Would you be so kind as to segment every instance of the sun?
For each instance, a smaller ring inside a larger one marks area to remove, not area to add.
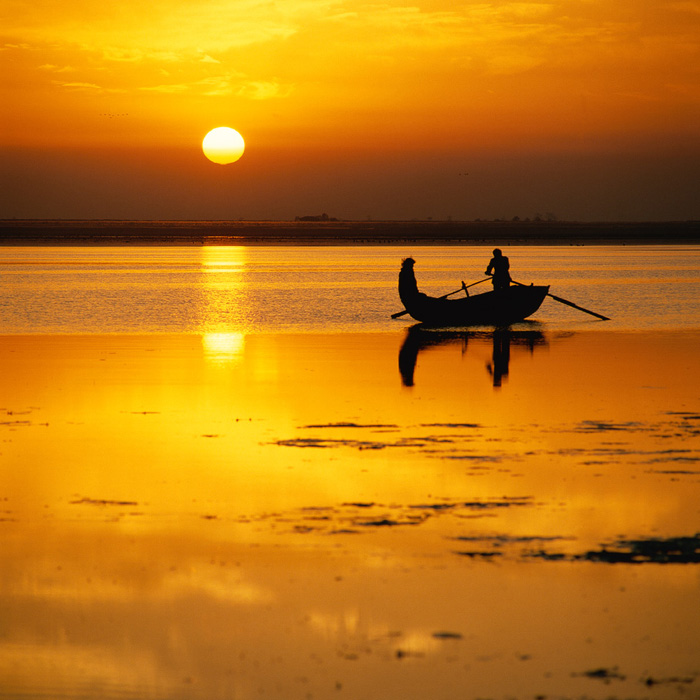
[[[240,159],[245,149],[245,143],[240,133],[233,129],[228,127],[218,127],[208,132],[204,138],[202,144],[202,148],[205,155],[210,161],[220,164],[227,164],[232,163]]]

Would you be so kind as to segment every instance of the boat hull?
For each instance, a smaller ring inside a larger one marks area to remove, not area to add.
[[[538,310],[549,291],[549,286],[511,286],[507,288],[457,299],[444,299],[432,297],[420,293],[401,296],[406,309],[412,318],[426,325],[435,326],[504,325],[524,320]]]

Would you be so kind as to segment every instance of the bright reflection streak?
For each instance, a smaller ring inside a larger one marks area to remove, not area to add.
[[[205,333],[202,337],[202,343],[205,355],[209,359],[218,362],[230,362],[240,360],[243,354],[245,341],[245,337],[242,333],[228,332],[217,332],[213,333]]]
[[[207,359],[220,363],[241,359],[244,343],[244,335],[239,332],[232,332],[233,319],[241,317],[240,293],[244,287],[242,276],[246,266],[246,249],[242,247],[222,247],[206,246],[201,249],[201,257],[203,277],[202,284],[202,292],[203,300],[200,323],[203,334],[202,343]]]
[[[202,258],[202,264],[206,272],[219,271],[238,271],[243,269],[247,263],[247,250],[245,247],[221,246],[204,246],[201,248]]]

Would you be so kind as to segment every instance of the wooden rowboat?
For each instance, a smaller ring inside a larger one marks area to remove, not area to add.
[[[550,286],[510,286],[506,288],[456,299],[432,297],[419,292],[415,284],[400,277],[399,284],[399,295],[406,310],[410,316],[426,325],[446,327],[480,325],[505,325],[521,321],[537,311],[548,294]]]

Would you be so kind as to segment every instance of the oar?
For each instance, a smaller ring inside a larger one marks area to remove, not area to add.
[[[549,293],[546,295],[561,303],[569,306],[589,314],[598,318],[602,320],[610,320],[610,318],[587,309],[580,306],[572,302]],[[528,285],[512,280],[514,284],[521,286],[527,287]]]
[[[484,279],[467,285],[462,281],[462,287],[459,289],[439,297],[439,299],[444,299],[462,291],[465,291],[469,288],[491,279],[492,278],[488,277]],[[403,311],[392,314],[391,317],[393,319],[398,318],[405,315],[410,312],[404,309]]]

